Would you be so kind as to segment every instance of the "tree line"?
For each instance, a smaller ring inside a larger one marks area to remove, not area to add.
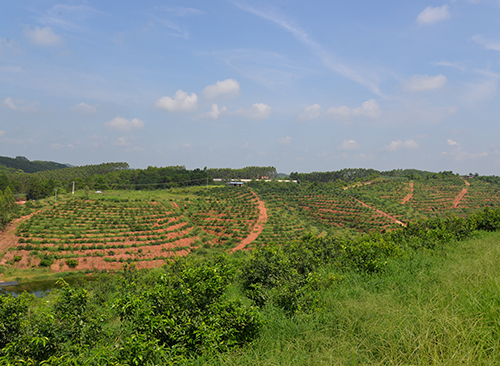
[[[241,169],[223,168],[214,168],[204,169],[212,178],[233,179],[273,179],[278,177],[278,172],[277,174],[276,168],[271,166],[267,167],[249,166],[250,167],[239,168]]]

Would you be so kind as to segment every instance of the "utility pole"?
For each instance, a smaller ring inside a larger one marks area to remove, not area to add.
[[[55,189],[55,203],[57,203],[57,190],[59,189]]]
[[[75,187],[75,183],[73,180],[72,184],[73,182],[72,191],[72,195],[74,195]]]

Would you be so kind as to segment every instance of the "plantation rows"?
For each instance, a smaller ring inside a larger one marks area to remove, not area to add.
[[[213,244],[236,244],[244,238],[249,235],[258,218],[259,211],[258,210],[255,196],[248,188],[244,187],[238,188],[218,187],[207,191],[200,191],[197,193],[198,199],[189,206],[188,211],[188,215],[193,224],[202,229],[207,235],[215,238],[210,242]]]
[[[292,184],[273,185],[269,184],[263,185],[258,183],[255,187],[257,192],[266,202],[270,202],[288,212],[293,212],[304,221],[328,231],[335,227],[351,229],[362,232],[378,231],[398,227],[393,221],[372,209],[364,206],[349,195],[350,191],[342,189],[338,187],[329,186],[311,185],[303,187]]]
[[[34,216],[18,226],[16,233],[19,237],[19,244],[13,254],[13,260],[17,262],[24,261],[25,265],[35,264],[38,257],[40,266],[51,266],[55,261],[60,259],[59,266],[77,267],[80,263],[83,267],[113,262],[136,262],[167,259],[172,256],[175,251],[188,250],[195,240],[195,232],[192,226],[179,210],[170,205],[157,202],[108,200],[87,201],[75,199],[53,206]]]

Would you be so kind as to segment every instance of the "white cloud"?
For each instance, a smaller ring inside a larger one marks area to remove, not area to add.
[[[489,153],[485,151],[486,152],[474,153],[470,153],[462,148],[459,144],[455,142],[450,139],[446,140],[450,146],[454,146],[451,151],[443,152],[442,155],[444,156],[448,156],[452,157],[455,161],[460,161],[468,159],[468,160],[486,157],[488,157]]]
[[[97,108],[94,106],[92,106],[82,102],[82,103],[79,104],[71,108],[73,111],[85,114],[96,114],[97,112]]]
[[[455,68],[461,71],[466,71],[466,67],[460,63],[456,62],[442,61],[438,62],[433,62],[432,64],[436,66],[440,66],[449,67]]]
[[[339,150],[349,151],[356,150],[361,148],[360,144],[359,144],[354,140],[344,140],[338,147]]]
[[[337,58],[310,37],[309,34],[296,25],[291,21],[287,19],[272,8],[260,9],[254,8],[243,2],[233,0],[233,4],[243,10],[253,14],[276,24],[294,36],[297,40],[310,49],[312,53],[318,57],[323,62],[324,66],[346,78],[354,81],[366,87],[372,92],[377,95],[382,95],[376,82],[370,77],[363,76],[351,67],[338,61]]]
[[[49,146],[53,149],[60,149],[67,148],[71,149],[75,147],[71,144],[63,145],[65,144],[55,143],[54,143]]]
[[[89,29],[84,24],[87,19],[94,18],[99,15],[106,15],[106,14],[87,5],[78,5],[56,4],[46,11],[39,14],[38,19],[41,24],[52,26],[61,29],[72,32],[79,32],[86,31]]]
[[[327,114],[340,117],[363,116],[374,118],[380,117],[381,113],[380,108],[378,104],[375,100],[371,99],[363,103],[360,107],[352,109],[346,106],[336,107],[332,107],[327,110]]]
[[[63,43],[63,38],[53,32],[53,30],[49,27],[42,28],[38,27],[33,28],[32,30],[29,26],[25,28],[24,33],[27,39],[32,43],[39,46],[55,46],[59,45]]]
[[[254,103],[251,108],[247,109],[240,109],[235,112],[235,114],[243,115],[252,119],[259,120],[261,120],[269,118],[272,112],[272,108],[268,105],[263,103]]]
[[[2,130],[0,130],[0,137],[1,137],[6,134],[6,132]]]
[[[473,104],[482,100],[484,100],[492,97],[496,94],[497,90],[497,84],[498,80],[494,79],[490,79],[479,83],[466,83],[467,87],[464,93],[464,98],[467,103]]]
[[[277,139],[278,143],[282,145],[286,145],[291,143],[293,139],[289,136],[285,137],[281,137]]]
[[[488,40],[479,35],[472,37],[472,40],[479,44],[483,46],[488,50],[491,50],[500,51],[500,41],[496,41]]]
[[[211,110],[197,117],[197,118],[217,120],[222,114],[227,112],[227,107],[223,106],[219,108],[220,107],[216,104],[212,104]]]
[[[401,148],[413,149],[418,147],[418,143],[412,139],[409,139],[404,141],[400,140],[395,141],[391,141],[391,143],[385,147],[385,150],[390,151],[395,151],[400,149]]]
[[[9,108],[15,110],[19,109],[18,108],[14,102],[12,98],[8,97],[4,100],[4,104]]]
[[[203,15],[204,13],[203,11],[196,9],[192,8],[180,7],[172,7],[174,8],[163,6],[157,6],[159,7],[155,7],[155,9],[173,13],[174,14],[179,17],[183,17],[193,15]]]
[[[7,97],[4,101],[3,104],[10,109],[22,112],[35,112],[37,107],[41,105],[39,102],[33,102],[29,103],[23,100],[19,99],[12,99],[11,97]]]
[[[158,100],[155,105],[157,108],[164,109],[171,112],[191,112],[196,110],[198,106],[197,104],[198,98],[196,94],[192,93],[189,95],[185,92],[179,89],[175,94],[174,98],[168,97],[163,97]]]
[[[457,146],[460,145],[456,142],[450,139],[447,139],[447,141],[448,145],[453,146]]]
[[[403,87],[406,91],[413,92],[418,92],[438,89],[444,86],[447,81],[447,77],[441,74],[436,76],[420,75],[416,75],[412,76],[409,80],[403,83]]]
[[[233,79],[227,79],[222,81],[218,81],[214,84],[208,86],[202,91],[204,98],[209,99],[215,99],[222,96],[226,97],[235,96],[239,94],[240,90],[240,86],[237,80]]]
[[[301,121],[307,121],[319,117],[321,112],[321,107],[319,104],[315,104],[306,107],[303,112],[299,114],[298,119]]]
[[[444,5],[440,7],[434,7],[430,6],[425,9],[419,14],[417,18],[417,22],[419,25],[428,24],[434,24],[440,21],[446,20],[452,17],[451,16],[448,5]]]
[[[134,119],[129,120],[124,118],[117,115],[115,118],[109,121],[104,124],[108,129],[120,131],[128,131],[134,129],[140,129],[144,127],[145,123],[141,120],[136,118]]]
[[[120,137],[118,138],[112,142],[112,145],[115,146],[129,146],[131,144],[128,138],[126,137]]]

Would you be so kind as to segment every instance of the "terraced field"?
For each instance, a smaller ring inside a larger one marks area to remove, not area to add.
[[[138,268],[158,266],[176,255],[186,255],[193,252],[203,255],[208,251],[219,250],[230,251],[250,248],[273,242],[281,243],[298,239],[310,231],[316,234],[335,234],[341,231],[370,232],[394,229],[414,220],[432,215],[458,214],[465,215],[478,208],[500,205],[500,186],[475,180],[465,181],[459,177],[445,180],[431,180],[377,179],[368,184],[356,184],[347,189],[335,184],[315,184],[299,186],[293,183],[253,183],[246,187],[199,187],[180,190],[120,193],[109,192],[107,196],[77,197],[68,196],[56,205],[48,201],[39,212],[21,222],[14,232],[11,228],[8,240],[0,248],[9,249],[1,259],[0,264],[9,264],[19,268],[49,267],[54,271],[120,269],[124,263],[135,263]]]
[[[120,200],[88,200],[74,199],[51,207],[35,215],[18,226],[16,233],[19,238],[16,250],[8,253],[3,260],[15,259],[21,265],[29,266],[34,265],[49,266],[56,270],[66,270],[70,268],[94,268],[98,269],[111,268],[120,268],[123,262],[138,262],[140,267],[153,266],[175,254],[187,254],[196,239],[192,226],[179,209],[168,203]]]

